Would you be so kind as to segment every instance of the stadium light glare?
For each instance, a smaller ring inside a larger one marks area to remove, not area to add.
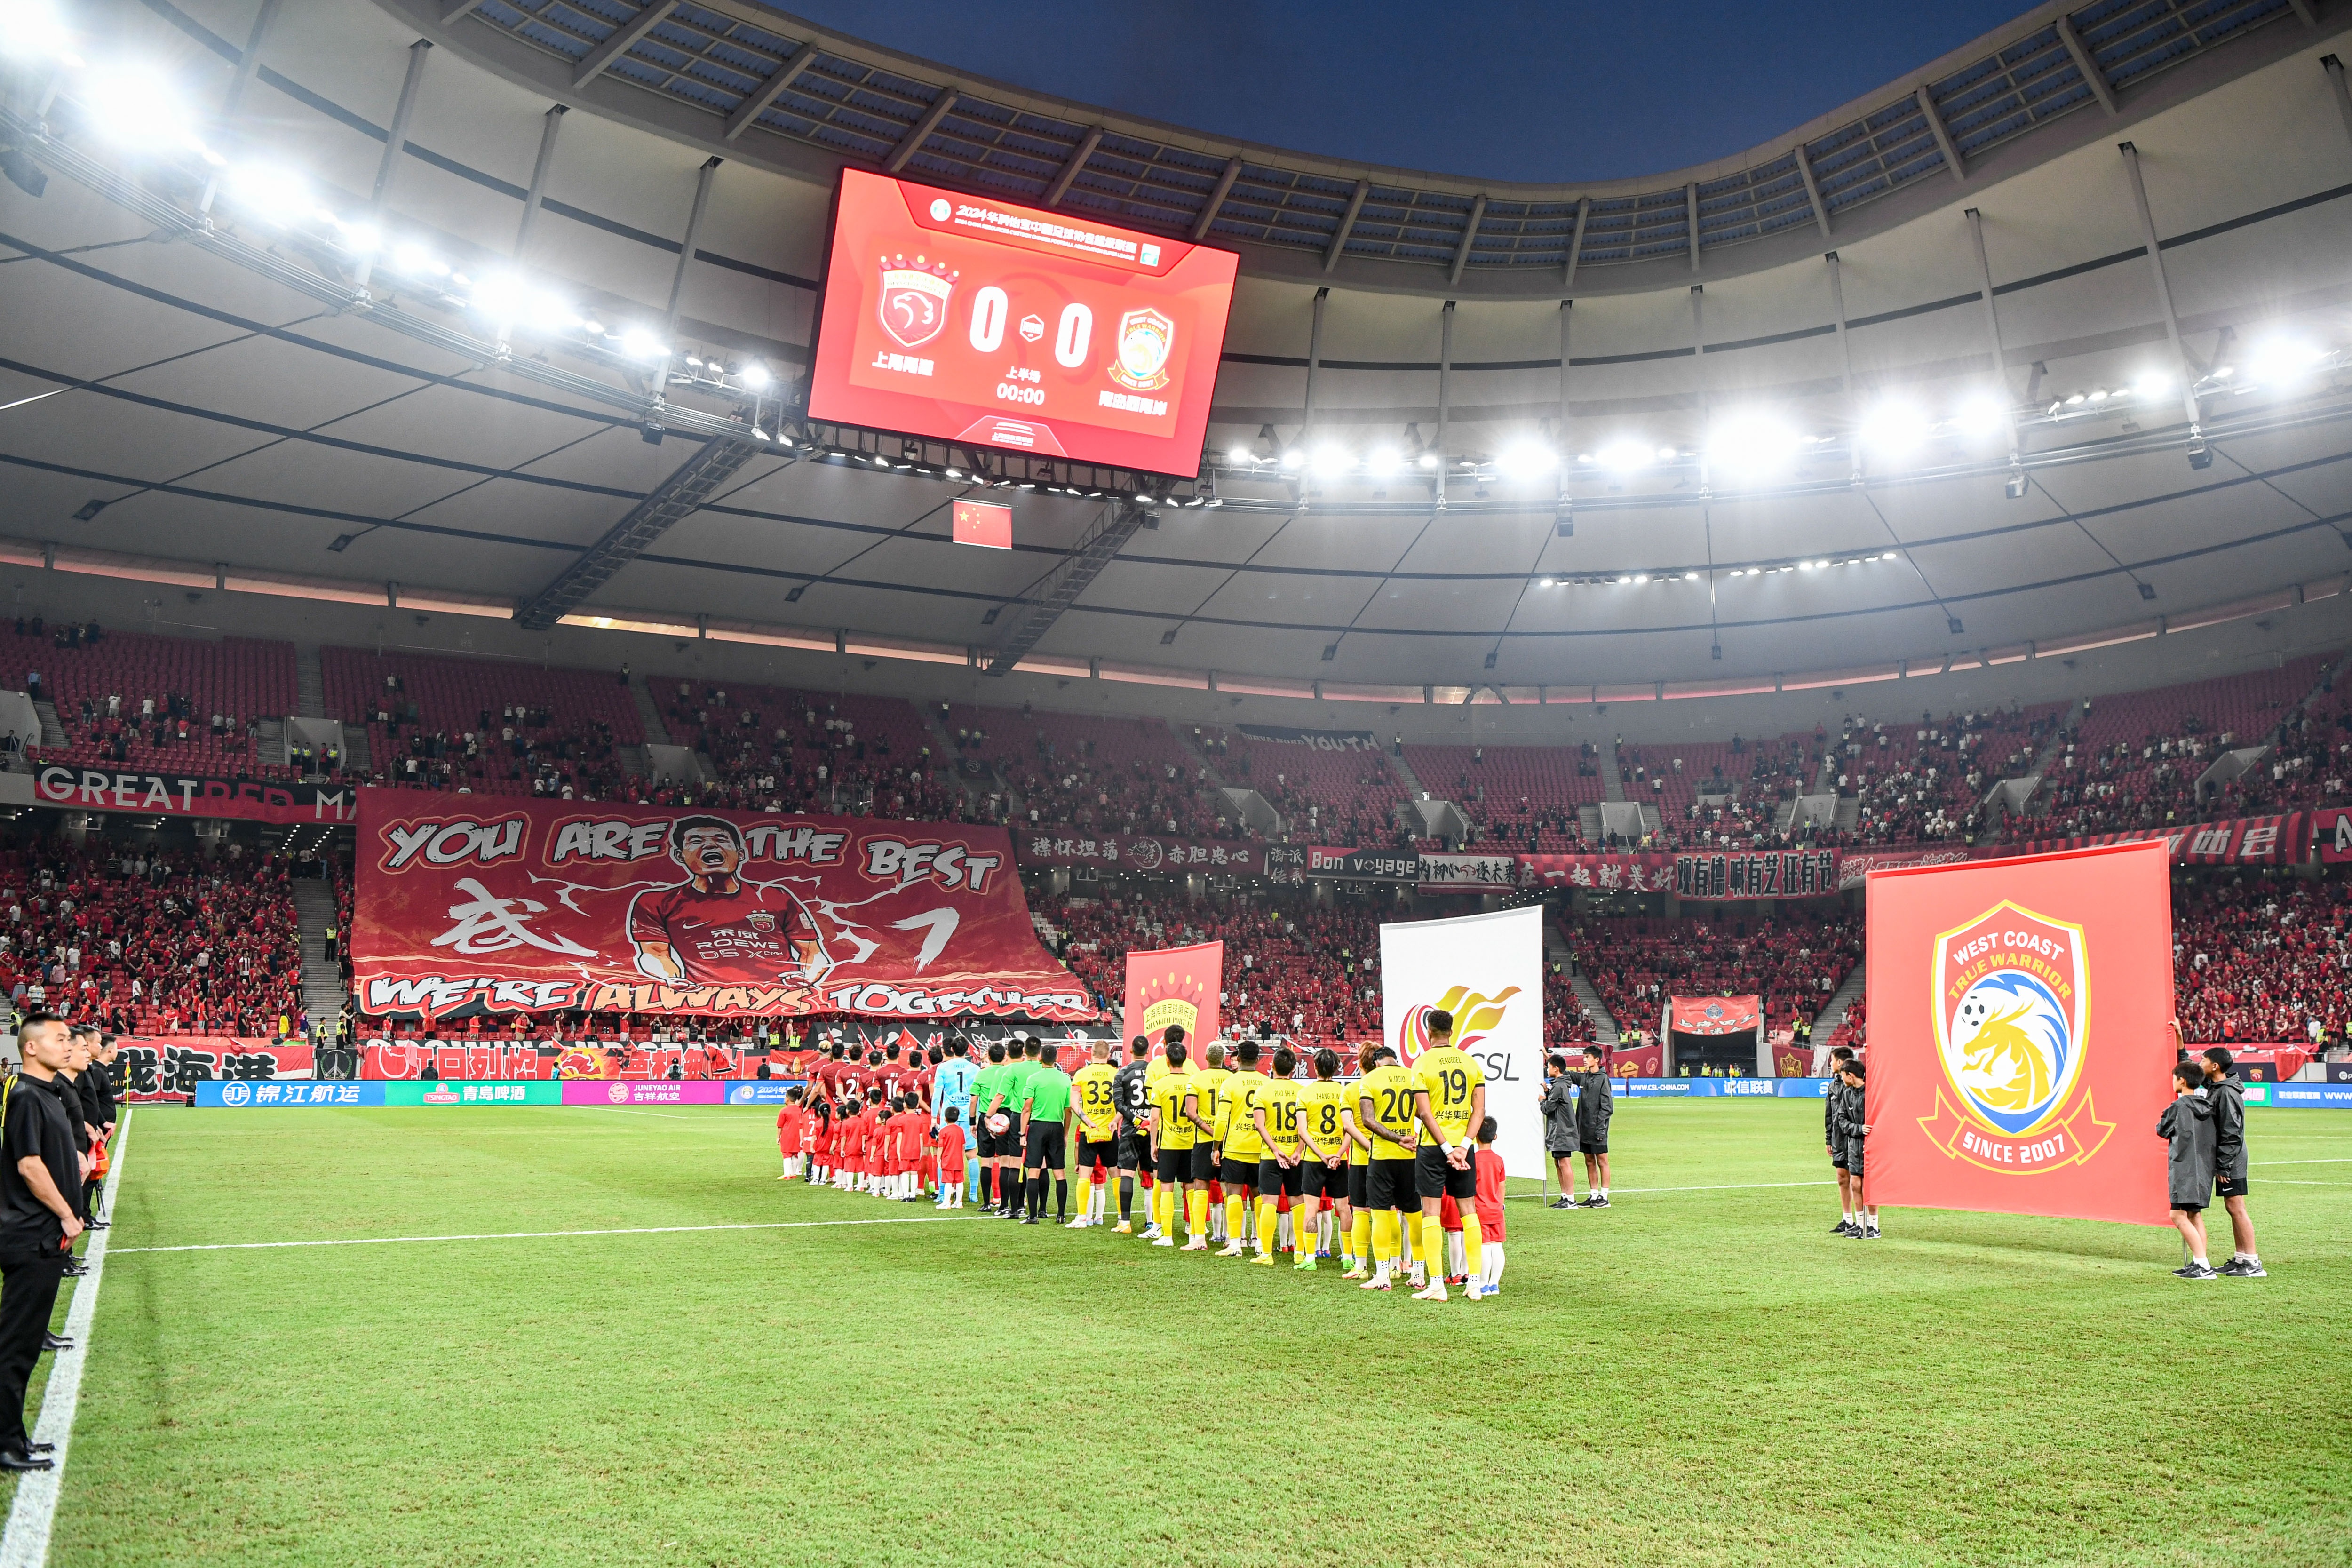
[[[421,277],[444,277],[449,274],[449,268],[421,245],[408,242],[396,247],[392,258],[392,269],[397,273]]]
[[[759,361],[747,362],[741,370],[740,378],[744,385],[755,391],[763,390],[771,384],[773,379],[770,371]]]
[[[2159,370],[2149,370],[2137,378],[2131,390],[2137,398],[2154,399],[2169,392],[2175,384],[2172,375]]]
[[[134,153],[173,147],[195,153],[210,163],[220,166],[226,162],[195,133],[195,120],[173,81],[151,66],[116,68],[96,73],[83,82],[79,95],[94,132]]]
[[[1431,451],[1424,451],[1417,458],[1418,466],[1426,470],[1434,470],[1442,465],[1442,459],[1438,454]]]
[[[2268,385],[2291,385],[2301,382],[2312,374],[2325,356],[2321,350],[2305,341],[2284,337],[2272,337],[2257,342],[2250,350],[2244,361],[2247,372],[2256,383]]]
[[[1881,457],[1898,461],[1910,457],[1929,437],[1932,426],[1925,414],[1915,405],[1907,401],[1890,399],[1877,404],[1864,416],[1860,431],[1864,447]]]
[[[339,219],[335,221],[344,247],[355,255],[372,256],[383,247],[383,237],[381,231],[374,224],[362,222],[345,223]]]
[[[1557,464],[1557,455],[1541,443],[1531,439],[1521,439],[1508,444],[1497,456],[1497,467],[1506,477],[1521,479],[1537,478],[1551,470]]]
[[[1344,476],[1349,465],[1349,458],[1345,449],[1335,445],[1328,444],[1318,447],[1312,455],[1311,470],[1316,477],[1328,479]]]
[[[226,170],[222,182],[232,200],[260,220],[283,226],[316,217],[332,218],[320,207],[306,181],[288,169],[266,164],[237,164]]]
[[[0,54],[26,61],[53,61],[79,69],[84,63],[74,48],[76,38],[55,6],[47,0],[30,0],[10,8],[14,13],[0,30]]]
[[[1755,476],[1771,473],[1793,461],[1802,439],[1786,425],[1769,415],[1752,412],[1730,414],[1710,432],[1707,449],[1709,463],[1736,475]]]
[[[1228,448],[1225,454],[1226,460],[1232,466],[1239,468],[1255,468],[1256,459],[1254,453],[1247,447],[1237,445]]]
[[[1400,465],[1401,458],[1398,450],[1392,446],[1384,443],[1374,447],[1367,456],[1366,464],[1368,472],[1376,477],[1386,477],[1394,473]]]
[[[656,336],[642,328],[632,328],[623,333],[621,339],[622,352],[629,357],[647,361],[656,361],[667,356],[668,350]]]
[[[1955,422],[1963,434],[1972,437],[1987,437],[2003,433],[2007,428],[2009,415],[2007,407],[1992,395],[1980,393],[1964,401],[1955,416]]]
[[[1281,468],[1294,471],[1301,468],[1306,460],[1306,453],[1302,449],[1295,446],[1286,449],[1281,455],[1280,461]]]
[[[1647,444],[1631,439],[1621,439],[1602,446],[1596,454],[1597,460],[1603,467],[1619,473],[1630,473],[1647,466],[1656,454]]]

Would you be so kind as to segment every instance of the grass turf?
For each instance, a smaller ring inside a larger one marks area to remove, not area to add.
[[[196,1243],[817,1221],[929,1221],[931,1210],[777,1183],[771,1118],[747,1110],[137,1111],[51,1561],[60,1564],[1173,1564],[2343,1563],[2352,1528],[2344,1477],[2352,1380],[2336,1321],[2352,1291],[2352,1114],[2250,1112],[2265,1281],[2182,1284],[2170,1231],[1933,1212],[1890,1212],[1881,1243],[1839,1240],[1822,1165],[1817,1109],[1793,1101],[1622,1106],[1612,1211],[1560,1214],[1513,1201],[1504,1295],[1478,1305],[1366,1296],[1339,1279],[986,1219],[262,1250],[133,1251]]]

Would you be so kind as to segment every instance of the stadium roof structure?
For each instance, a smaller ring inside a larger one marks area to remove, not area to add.
[[[0,562],[143,584],[466,617],[485,646],[590,658],[591,636],[639,630],[776,649],[1286,696],[1391,701],[1478,691],[1544,700],[1791,689],[1979,668],[2271,619],[2298,646],[2346,641],[2352,529],[2352,101],[2336,53],[2352,0],[2051,5],[1766,146],[1668,175],[1548,188],[1423,174],[1256,147],[1026,92],[842,37],[740,0],[90,0],[59,6],[64,40],[12,39],[0,160]],[[798,416],[834,179],[860,165],[1232,247],[1244,260],[1202,470],[1175,479],[993,456],[815,426]],[[951,544],[947,503],[982,486],[1017,509],[1011,552]]]

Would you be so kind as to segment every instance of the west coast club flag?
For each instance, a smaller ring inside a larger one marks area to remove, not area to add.
[[[1205,1044],[1219,1037],[1223,945],[1222,941],[1172,949],[1129,952],[1127,960],[1124,1032],[1129,1039],[1144,1035],[1156,1048],[1171,1025],[1186,1030],[1189,1062],[1199,1067]],[[1114,1053],[1115,1059],[1124,1059],[1124,1051]]]
[[[2167,1150],[2153,1131],[2169,1097],[2174,1006],[2168,852],[2160,839],[1994,861],[1875,871],[1867,878],[1867,1197],[1875,1205],[2029,1214],[2161,1225],[2168,1222]]]
[[[1383,925],[1380,934],[1384,1037],[1409,1068],[1429,1043],[1426,1014],[1437,1007],[1454,1017],[1454,1043],[1485,1065],[1487,1111],[1499,1123],[1496,1148],[1512,1176],[1539,1175],[1544,1159],[1539,1108],[1543,1034],[1541,905],[1453,919]]]

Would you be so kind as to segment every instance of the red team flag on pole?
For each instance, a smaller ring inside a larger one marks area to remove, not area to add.
[[[2174,1006],[2168,851],[2160,840],[1997,861],[1872,872],[1867,882],[1867,1196],[1873,1205],[2029,1214],[2161,1225],[2169,1220],[2166,1150],[2152,1131],[2170,1096]]]
[[[1127,963],[1124,1032],[1129,1038],[1143,1034],[1157,1047],[1170,1025],[1182,1026],[1191,1040],[1197,1063],[1199,1044],[1216,1039],[1221,1026],[1223,942],[1174,949],[1129,952]]]

